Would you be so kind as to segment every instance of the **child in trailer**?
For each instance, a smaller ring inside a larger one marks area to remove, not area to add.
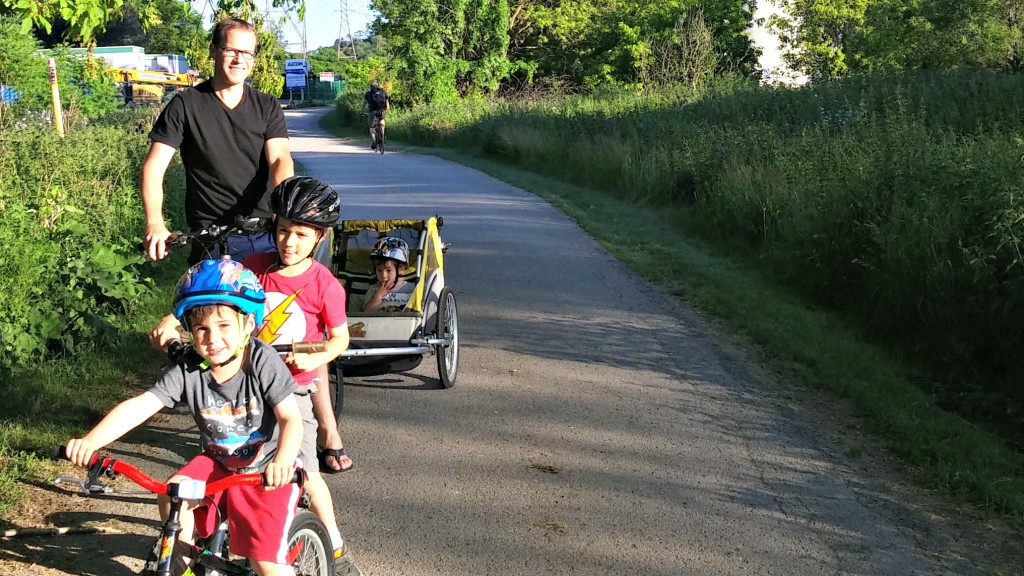
[[[353,309],[364,312],[394,312],[404,310],[416,288],[414,284],[405,281],[402,277],[408,266],[409,248],[405,241],[396,237],[383,237],[376,243],[370,253],[370,259],[374,266],[377,281],[370,285],[364,298],[353,298]]]

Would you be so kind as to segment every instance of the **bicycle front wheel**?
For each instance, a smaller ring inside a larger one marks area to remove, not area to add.
[[[295,517],[290,528],[288,538],[288,558],[295,571],[296,576],[333,576],[334,569],[333,562],[333,551],[330,538],[326,528],[316,515],[308,510],[301,509]]]

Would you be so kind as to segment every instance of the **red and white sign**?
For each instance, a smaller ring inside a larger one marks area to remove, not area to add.
[[[320,72],[319,79],[322,82],[332,82],[334,79],[334,73],[331,71]]]

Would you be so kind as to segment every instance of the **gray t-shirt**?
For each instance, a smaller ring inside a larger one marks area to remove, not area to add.
[[[199,367],[202,360],[196,353],[190,352],[149,389],[168,409],[179,402],[187,404],[193,415],[199,430],[203,452],[230,470],[262,471],[274,456],[277,448],[279,432],[273,409],[297,389],[289,369],[273,348],[253,338],[247,348],[248,358],[239,373],[227,381],[219,384],[214,381],[209,371]]]
[[[416,288],[416,284],[408,282],[404,282],[401,286],[393,290],[383,298],[376,311],[381,312],[396,312],[404,310]],[[372,298],[380,286],[380,282],[376,282],[370,285],[365,295],[352,296],[352,309],[354,313],[362,311],[365,306]]]

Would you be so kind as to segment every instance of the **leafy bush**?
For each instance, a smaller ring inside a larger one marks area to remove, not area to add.
[[[48,112],[52,106],[47,57],[39,53],[42,46],[33,36],[20,34],[20,25],[8,17],[0,17],[0,82],[14,88],[19,95],[14,104],[15,111],[20,113],[12,117],[7,113],[0,115],[0,127],[5,119],[13,120],[21,117],[25,111]],[[71,54],[67,47],[60,47],[48,53],[56,62],[62,106],[75,114],[89,119],[101,116],[114,110],[120,102],[113,77],[106,72],[106,66],[101,59],[80,59]]]
[[[0,321],[0,366],[12,366],[24,363],[48,351],[73,351],[82,343],[111,332],[110,320],[126,311],[148,286],[139,276],[137,269],[144,257],[134,254],[134,239],[140,228],[141,203],[134,183],[146,147],[144,134],[125,134],[123,128],[92,126],[71,131],[61,140],[49,130],[38,128],[6,131],[0,142],[0,172],[6,176],[0,181],[0,242],[5,248],[0,255],[0,308],[8,312]]]

